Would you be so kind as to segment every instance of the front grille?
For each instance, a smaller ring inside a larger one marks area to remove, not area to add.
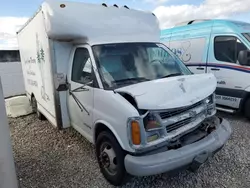
[[[181,121],[175,123],[167,126],[166,129],[168,133],[173,131],[179,128],[192,122],[194,118],[190,118],[192,117],[185,119]]]
[[[203,101],[204,100],[200,101],[194,104],[187,107],[176,109],[178,110],[173,110],[165,112],[163,112],[159,113],[159,114],[162,120],[163,119],[164,119],[178,115],[193,108],[197,107],[201,105],[202,105]]]

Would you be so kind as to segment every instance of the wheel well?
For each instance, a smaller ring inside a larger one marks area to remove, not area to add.
[[[244,109],[245,111],[245,106],[248,99],[250,99],[250,92],[246,92],[244,95],[242,100],[240,104],[240,109],[239,110],[244,113],[245,112]]]
[[[32,92],[31,97],[31,99],[36,97],[34,95]]]
[[[95,130],[94,141],[95,143],[96,141],[98,136],[101,132],[106,131],[107,131],[114,135],[110,129],[104,124],[102,123],[98,123],[96,126]]]
[[[30,104],[31,106],[32,104],[32,99],[36,97],[34,96],[33,92],[30,96],[30,98],[28,97]]]

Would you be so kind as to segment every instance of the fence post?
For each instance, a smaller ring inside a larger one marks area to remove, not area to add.
[[[14,163],[13,154],[10,136],[10,132],[7,117],[5,108],[5,104],[3,94],[2,84],[0,78],[0,188],[16,188],[18,187],[18,183],[16,175],[15,167]]]

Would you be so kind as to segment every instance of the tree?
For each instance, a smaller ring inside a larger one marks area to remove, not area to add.
[[[41,59],[39,51],[37,51],[37,60],[39,64],[41,61]]]
[[[44,51],[42,47],[40,50],[40,57],[43,62],[45,59],[44,60],[45,56]]]

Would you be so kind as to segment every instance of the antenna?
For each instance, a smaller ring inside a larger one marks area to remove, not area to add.
[[[118,5],[114,4],[113,6],[117,8],[119,8]]]
[[[205,22],[206,21],[210,21],[210,19],[197,19],[195,20],[191,20],[182,22],[175,24],[174,28],[175,27],[179,26],[190,25],[196,23]]]
[[[125,5],[124,4],[124,8],[129,9],[129,7]]]

